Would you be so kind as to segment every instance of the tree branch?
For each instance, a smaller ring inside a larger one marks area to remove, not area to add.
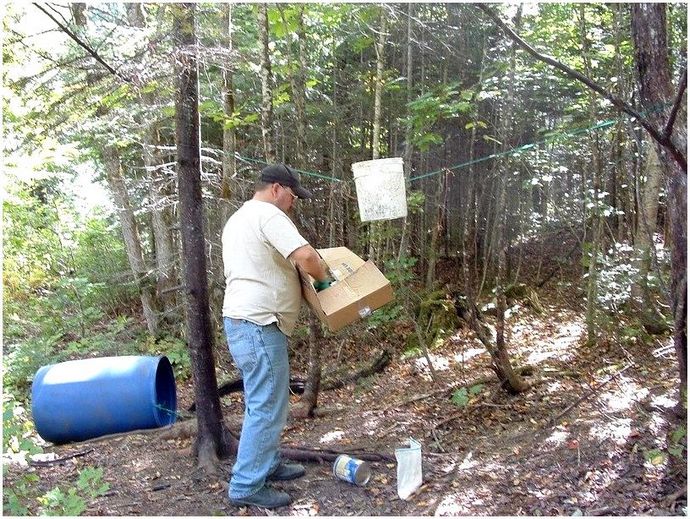
[[[99,56],[97,52],[92,49],[78,38],[75,34],[41,6],[34,2],[31,3],[49,17],[57,26],[80,46],[84,49],[110,72],[124,81],[128,83],[132,83],[131,79],[123,75],[112,67]]]
[[[687,68],[684,68],[681,74],[681,81],[671,113],[663,133],[663,139],[669,140],[672,133],[676,118],[681,105],[683,96],[687,86]]]
[[[682,166],[683,170],[687,170],[687,162],[685,156],[673,143],[670,138],[661,133],[644,117],[625,101],[613,95],[600,85],[581,73],[569,67],[549,56],[540,53],[524,40],[501,20],[499,16],[489,7],[483,4],[475,5],[488,16],[516,43],[522,48],[537,59],[546,63],[563,72],[568,76],[581,82],[610,101],[613,105],[634,118],[650,135],[660,145],[668,150],[675,160]]]

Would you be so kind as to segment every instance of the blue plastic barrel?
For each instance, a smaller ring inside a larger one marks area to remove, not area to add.
[[[70,361],[41,367],[35,375],[32,387],[32,412],[37,431],[44,440],[58,444],[74,441],[80,441],[104,435],[140,429],[161,427],[176,422],[176,388],[172,367],[166,356],[119,356]]]

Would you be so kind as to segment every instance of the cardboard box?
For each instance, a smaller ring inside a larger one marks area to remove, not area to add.
[[[369,314],[394,299],[393,291],[390,283],[371,260],[365,261],[345,247],[317,249],[317,251],[329,268],[336,281],[334,285],[317,293],[313,286],[314,279],[300,270],[303,296],[321,321],[333,332],[337,331]]]

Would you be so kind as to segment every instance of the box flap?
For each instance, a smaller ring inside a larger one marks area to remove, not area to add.
[[[352,274],[366,262],[344,246],[334,248],[318,249],[317,251],[328,266],[336,280],[340,281]]]

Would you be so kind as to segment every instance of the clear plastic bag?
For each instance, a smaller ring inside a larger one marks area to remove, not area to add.
[[[410,447],[395,448],[395,454],[397,462],[397,489],[399,497],[404,500],[410,497],[415,491],[421,487],[423,479],[422,476],[422,464],[421,443],[411,437],[409,440]]]

